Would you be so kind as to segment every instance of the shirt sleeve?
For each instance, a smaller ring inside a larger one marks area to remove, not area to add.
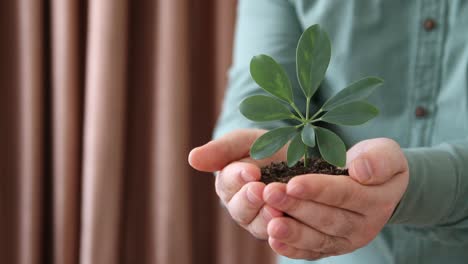
[[[427,238],[437,240],[443,243],[458,244],[468,242],[468,139],[447,143],[432,147],[404,149],[404,152],[409,164],[410,174],[408,187],[400,203],[389,222],[391,224],[405,224],[410,226],[413,232],[416,232]]]
[[[243,117],[238,108],[239,104],[243,98],[251,95],[264,93],[251,78],[249,68],[251,58],[256,55],[267,54],[273,58],[284,67],[291,81],[295,98],[301,98],[300,91],[295,74],[295,49],[302,30],[297,18],[295,10],[288,0],[239,0],[238,5],[235,38],[233,56],[233,62],[229,71],[228,85],[224,99],[223,106],[214,133],[214,139],[235,129],[252,127],[270,129],[283,125],[284,121],[259,123],[252,122]],[[301,103],[297,104],[301,109]]]

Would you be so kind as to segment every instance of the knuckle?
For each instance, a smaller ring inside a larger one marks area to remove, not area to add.
[[[240,225],[247,225],[251,223],[252,216],[251,218],[246,212],[242,212],[242,210],[230,207],[228,210],[233,220]]]
[[[240,225],[248,225],[250,223],[250,219],[244,214],[240,214],[237,210],[229,210],[229,212],[233,220]]]
[[[241,175],[240,171],[235,173],[230,173],[226,175],[224,183],[225,186],[224,187],[228,192],[233,193],[237,192],[239,188],[241,188],[244,184],[244,183],[241,178],[240,173]]]
[[[238,192],[240,188],[244,185],[240,177],[240,172],[236,173],[231,173],[223,171],[221,171],[216,178],[215,184],[217,192],[220,198],[224,200],[225,202],[229,202],[232,198],[234,194]]]
[[[251,223],[260,208],[258,208],[251,204],[247,201],[245,187],[237,193],[233,197],[229,202],[227,207],[230,214],[234,221],[241,225],[247,225]]]

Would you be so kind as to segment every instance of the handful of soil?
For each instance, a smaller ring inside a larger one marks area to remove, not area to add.
[[[318,174],[341,175],[348,175],[348,169],[342,169],[330,164],[324,160],[320,158],[308,158],[308,167],[304,167],[304,163],[303,160],[299,161],[292,167],[288,167],[287,162],[272,163],[268,166],[262,167],[261,170],[261,177],[260,181],[266,184],[270,183],[275,182],[287,183],[289,180],[298,175],[309,174]]]

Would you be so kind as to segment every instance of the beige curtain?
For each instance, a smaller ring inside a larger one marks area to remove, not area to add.
[[[229,66],[236,4],[233,0],[194,1],[190,0],[1,0],[0,6],[0,263],[12,264],[47,263],[61,264],[152,263],[168,264],[201,263],[245,264],[274,263],[274,257],[265,242],[257,241],[235,225],[219,205],[213,188],[213,176],[192,171],[186,162],[189,149],[209,140],[226,83],[226,71]]]

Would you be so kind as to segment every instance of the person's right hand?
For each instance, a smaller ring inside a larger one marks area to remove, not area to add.
[[[265,130],[251,129],[245,129],[241,130],[236,130],[191,151],[189,155],[189,162],[192,167],[200,171],[209,172],[216,172],[215,189],[223,204],[227,209],[234,220],[241,226],[247,230],[255,237],[259,239],[268,239],[267,228],[268,222],[275,217],[282,216],[283,213],[271,207],[265,205],[262,197],[265,184],[259,182],[261,174],[259,168],[273,161],[285,160],[286,152],[286,148],[283,148],[270,158],[258,161],[250,158],[249,151],[252,144],[256,139],[266,132]]]

